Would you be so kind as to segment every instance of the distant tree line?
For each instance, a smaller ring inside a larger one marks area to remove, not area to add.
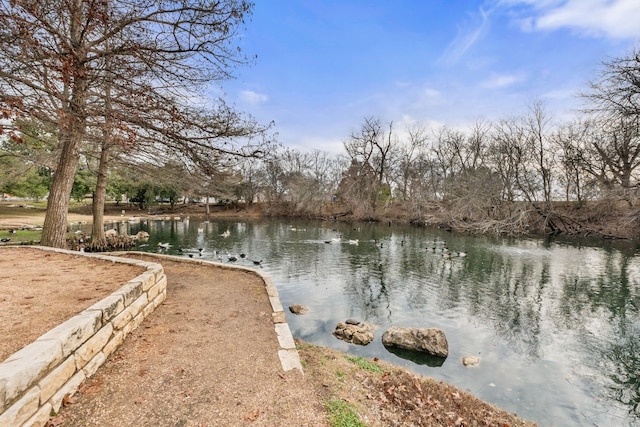
[[[198,96],[210,83],[230,78],[233,68],[251,61],[233,44],[238,31],[254,5],[246,0],[204,1],[96,2],[48,0],[0,2],[0,192],[49,200],[42,244],[64,247],[69,199],[93,197],[93,239],[104,240],[103,217],[105,199],[133,198],[146,210],[160,198],[174,204],[191,198],[246,203],[263,202],[269,215],[376,220],[386,219],[444,226],[469,232],[519,234],[535,229],[552,233],[585,231],[585,222],[570,213],[588,205],[592,216],[611,216],[611,206],[624,202],[630,209],[628,223],[638,223],[638,168],[640,160],[640,51],[634,49],[627,56],[605,62],[601,72],[581,93],[586,108],[571,122],[557,122],[550,116],[542,99],[531,103],[523,114],[492,121],[479,120],[467,130],[444,126],[432,129],[418,122],[403,127],[375,116],[366,117],[344,140],[344,153],[302,152],[276,145],[271,124],[263,125],[228,106],[223,100],[199,102]]]

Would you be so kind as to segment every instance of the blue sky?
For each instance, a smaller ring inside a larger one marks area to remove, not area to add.
[[[256,0],[254,13],[241,35],[240,44],[245,53],[258,56],[253,65],[235,70],[236,79],[222,83],[223,96],[238,109],[251,114],[262,123],[274,121],[280,144],[303,151],[318,149],[331,152],[342,152],[342,142],[362,124],[364,117],[371,116],[394,122],[394,129],[401,130],[406,123],[419,122],[433,128],[444,124],[463,129],[479,119],[495,120],[522,114],[535,99],[543,99],[550,114],[558,120],[573,117],[581,104],[576,94],[586,88],[586,82],[596,77],[603,61],[624,55],[640,43],[640,0],[385,0]]]

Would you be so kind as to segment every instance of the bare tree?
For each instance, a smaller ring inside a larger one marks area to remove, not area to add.
[[[589,90],[581,95],[587,103],[585,110],[607,118],[612,118],[616,121],[620,116],[627,117],[640,116],[640,47],[635,47],[625,57],[610,60],[603,63],[603,68],[598,77],[588,84]]]
[[[389,123],[388,133],[383,127],[381,120],[377,118],[366,117],[359,131],[353,132],[344,144],[347,154],[352,161],[350,169],[354,172],[353,168],[358,166],[362,169],[357,175],[364,179],[374,179],[367,184],[370,191],[362,201],[370,204],[371,210],[375,212],[381,191],[385,183],[389,186],[388,172],[393,154],[392,150],[397,143],[393,131],[393,123]]]
[[[529,112],[524,118],[524,127],[527,134],[527,140],[528,150],[531,155],[530,163],[532,167],[537,173],[537,186],[542,192],[541,197],[536,195],[534,201],[544,201],[546,206],[545,209],[549,209],[552,198],[552,182],[554,166],[554,153],[551,149],[550,143],[548,139],[550,135],[549,128],[549,123],[550,119],[545,111],[543,102],[540,99],[532,103],[529,108]]]
[[[419,155],[425,151],[428,138],[427,132],[423,125],[419,124],[408,125],[406,131],[408,136],[397,147],[397,153],[395,161],[391,166],[393,173],[393,180],[398,190],[399,198],[404,201],[408,201],[410,189],[410,182],[415,175],[414,170],[415,163]]]
[[[103,87],[101,81],[104,77],[101,67],[107,58],[126,58],[132,79],[152,77],[153,87],[181,95],[189,94],[197,85],[229,77],[232,67],[246,61],[246,57],[235,48],[232,43],[245,16],[251,12],[252,4],[243,0],[209,1],[194,1],[145,0],[133,3],[127,1],[91,2],[80,0],[37,0],[0,1],[0,106],[13,117],[22,114],[55,124],[61,148],[49,196],[42,237],[42,244],[64,248],[68,202],[82,144],[87,133],[87,123],[92,114],[92,87]]]
[[[597,159],[589,158],[590,149],[588,145],[589,139],[588,135],[591,131],[591,121],[576,120],[562,125],[555,129],[551,137],[552,149],[557,153],[558,169],[558,180],[563,188],[563,195],[565,200],[582,202],[587,199],[591,182],[598,176],[602,176],[602,172],[595,172]],[[592,171],[590,180],[588,171]]]

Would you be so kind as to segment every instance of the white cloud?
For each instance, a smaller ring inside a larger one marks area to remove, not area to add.
[[[459,61],[469,49],[477,43],[486,32],[489,26],[489,13],[479,8],[479,13],[472,16],[475,21],[479,21],[468,27],[460,28],[456,37],[447,47],[440,60],[440,61],[446,65],[453,65]]]
[[[481,86],[488,89],[499,89],[507,87],[512,86],[523,81],[523,77],[517,75],[501,74],[494,74],[488,78],[488,79],[481,83]]]
[[[536,16],[522,17],[519,21],[523,30],[553,30],[568,28],[587,36],[603,36],[618,39],[636,38],[640,37],[640,0],[579,0],[543,1],[537,2],[529,0],[509,0],[500,2],[503,6],[528,5],[535,11]]]
[[[240,98],[243,102],[252,106],[256,106],[264,103],[268,101],[268,96],[251,90],[244,90],[240,92]]]

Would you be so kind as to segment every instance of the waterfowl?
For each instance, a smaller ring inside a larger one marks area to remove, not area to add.
[[[244,259],[246,256],[246,254],[242,253],[238,255],[241,256],[239,257]]]
[[[352,245],[357,245],[359,244],[359,240],[357,239],[351,239],[347,242]]]
[[[458,253],[457,251],[457,256],[462,257],[464,257],[468,254],[465,252],[459,251]]]
[[[228,255],[228,260],[229,262],[233,262],[237,261],[237,257],[232,255]]]
[[[170,248],[171,245],[167,242],[168,243],[162,243],[160,242],[157,244],[158,248],[162,249],[166,249]]]
[[[252,261],[254,265],[261,265],[262,261],[263,260],[254,260]]]
[[[229,237],[230,235],[230,231],[228,228],[226,231],[219,235],[225,238]]]

